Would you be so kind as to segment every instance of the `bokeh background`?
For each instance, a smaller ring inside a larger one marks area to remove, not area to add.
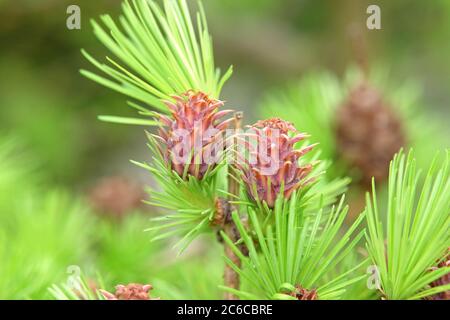
[[[82,68],[93,69],[80,53],[82,47],[97,56],[108,54],[92,34],[89,20],[107,12],[116,18],[120,13],[120,0],[77,1],[73,0],[0,0],[0,140],[13,139],[21,152],[11,151],[10,167],[18,170],[17,176],[6,174],[0,176],[3,194],[0,206],[0,252],[9,262],[9,268],[0,257],[0,298],[48,298],[47,285],[66,279],[66,265],[73,264],[101,272],[106,282],[148,281],[153,274],[159,278],[159,284],[174,297],[189,296],[189,282],[194,280],[166,258],[167,264],[158,266],[161,254],[156,244],[149,244],[147,235],[140,232],[146,225],[149,208],[135,209],[144,212],[124,218],[107,218],[92,212],[106,210],[101,203],[108,196],[109,188],[118,188],[126,194],[136,192],[136,185],[150,183],[147,175],[130,163],[130,159],[141,161],[149,158],[142,127],[109,124],[96,120],[99,114],[133,116],[125,98],[82,77],[78,70]],[[423,88],[423,112],[429,114],[430,119],[450,119],[450,0],[419,1],[397,0],[393,1],[363,0],[204,0],[214,44],[217,64],[224,69],[231,64],[235,67],[233,77],[226,85],[222,95],[230,107],[245,110],[248,124],[259,117],[258,105],[268,91],[299,79],[305,74],[319,69],[342,75],[355,60],[353,28],[361,29],[369,62],[390,68],[395,81],[401,83],[409,79],[416,79]],[[221,266],[211,261],[220,260],[220,248],[205,251],[197,245],[196,258],[185,262],[186,266],[209,261],[214,265],[209,276],[220,282]],[[378,4],[381,8],[382,30],[368,30],[364,27],[367,16],[366,9],[369,4]],[[81,7],[81,30],[67,30],[66,25],[66,9],[72,3]],[[22,282],[16,279],[17,268],[24,268],[29,259],[42,266],[22,272]],[[196,285],[191,296],[219,295],[216,289],[200,288]],[[50,216],[52,223],[24,230],[19,224],[27,225]],[[48,242],[31,249],[29,244],[44,236]],[[87,234],[63,232],[64,228],[75,230],[74,225]],[[41,282],[30,288],[30,283],[39,277]],[[21,247],[17,230],[24,233]],[[0,158],[0,165],[7,169],[5,158]],[[67,241],[65,248],[52,244]],[[26,250],[35,250],[31,258]],[[82,210],[72,207],[79,202]],[[169,285],[172,275],[177,281]],[[109,180],[104,177],[126,177]],[[26,207],[27,198],[33,204]],[[7,274],[12,280],[6,283]],[[20,288],[12,291],[11,286]]]

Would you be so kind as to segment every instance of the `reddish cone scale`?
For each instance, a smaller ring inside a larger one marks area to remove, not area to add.
[[[104,290],[100,290],[103,296],[108,300],[158,300],[158,298],[150,298],[149,292],[152,288],[152,286],[148,284],[146,285],[133,283],[126,285],[117,285],[115,295],[109,292]]]
[[[306,179],[307,175],[311,172],[313,165],[309,164],[302,166],[298,163],[300,158],[311,150],[315,145],[311,145],[298,150],[294,148],[294,144],[306,138],[306,135],[298,132],[292,124],[279,118],[272,118],[267,120],[259,121],[253,125],[245,136],[252,140],[257,144],[252,146],[251,143],[244,143],[247,152],[250,156],[246,158],[242,155],[238,155],[238,160],[237,167],[241,171],[243,179],[247,186],[248,193],[254,200],[258,200],[266,202],[269,208],[273,208],[277,196],[282,192],[285,198],[288,200],[293,192],[311,181]]]
[[[295,291],[291,293],[291,295],[299,300],[318,300],[317,290],[314,289],[310,290],[306,289],[299,285],[298,285],[295,287]]]
[[[205,93],[199,92],[189,91],[179,96],[174,96],[175,103],[167,101],[166,104],[170,110],[172,116],[158,115],[161,125],[158,138],[163,145],[160,150],[172,168],[182,177],[186,169],[186,176],[192,176],[198,179],[202,179],[207,171],[215,167],[217,158],[224,148],[223,133],[233,119],[223,121],[219,120],[233,111],[229,110],[218,111],[218,108],[223,106],[223,102],[218,100],[209,98]]]

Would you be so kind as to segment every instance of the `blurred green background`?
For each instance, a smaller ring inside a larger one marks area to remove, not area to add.
[[[120,13],[120,0],[74,1],[70,0],[0,0],[0,144],[5,147],[12,139],[17,146],[0,158],[0,169],[14,173],[1,175],[0,187],[3,193],[0,197],[0,279],[11,273],[31,260],[42,265],[22,273],[23,290],[11,291],[18,281],[0,283],[0,298],[46,298],[46,286],[64,279],[66,266],[72,264],[90,266],[105,273],[111,284],[129,281],[146,281],[153,274],[160,276],[156,267],[157,261],[150,258],[152,251],[162,255],[159,245],[149,244],[147,235],[140,232],[146,227],[147,214],[131,215],[120,223],[91,213],[100,209],[88,204],[91,191],[103,177],[125,176],[137,183],[149,183],[149,177],[130,163],[130,159],[141,161],[149,158],[143,128],[104,123],[97,120],[99,114],[133,116],[133,111],[125,104],[126,98],[83,78],[79,72],[80,68],[93,69],[80,53],[82,47],[97,56],[104,56],[108,52],[95,40],[88,20],[107,12],[116,18]],[[357,27],[366,41],[369,62],[390,68],[394,81],[417,80],[424,89],[423,112],[440,119],[450,119],[450,0],[417,1],[401,0],[390,1],[340,0],[204,0],[205,7],[214,43],[217,64],[224,68],[234,64],[234,74],[225,87],[222,95],[230,108],[246,110],[246,123],[257,119],[260,113],[257,108],[265,94],[272,88],[280,87],[314,70],[323,69],[342,75],[355,60],[350,29]],[[365,29],[366,9],[369,4],[378,4],[381,8],[382,30]],[[81,30],[67,30],[66,25],[66,9],[72,3],[81,7]],[[26,225],[41,216],[65,213],[69,216],[51,218],[52,225],[34,225],[22,231],[29,239],[12,230],[20,223]],[[200,249],[191,254],[199,256],[215,265],[220,264],[220,247],[212,252]],[[64,236],[58,235],[73,215],[77,216],[67,229],[80,228],[87,234],[64,232]],[[45,233],[48,245],[30,249],[28,244]],[[35,288],[29,288],[29,283],[41,275],[57,272],[56,276],[45,279]],[[162,274],[173,273],[182,282],[194,281],[175,268]],[[51,242],[58,242],[60,237],[68,237],[66,246],[53,248]],[[220,266],[211,274],[212,283],[220,281]],[[184,297],[171,285],[166,288],[175,297]],[[204,297],[207,293],[201,288],[190,297]],[[79,201],[83,209],[80,214],[73,205]],[[61,250],[73,251],[73,255],[66,258]],[[9,270],[3,262],[2,255],[10,262]],[[35,259],[24,253],[34,249]],[[161,276],[160,287],[170,280]],[[10,250],[20,251],[13,259]],[[48,252],[49,257],[39,254],[40,250]],[[23,240],[15,242],[10,234]],[[134,243],[132,249],[123,243]],[[150,268],[154,273],[143,275]]]

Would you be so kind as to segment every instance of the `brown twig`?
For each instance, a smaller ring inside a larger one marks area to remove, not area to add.
[[[239,241],[239,233],[231,218],[231,213],[237,209],[236,206],[228,202],[226,209],[226,213],[223,230],[226,235],[234,242]],[[225,286],[235,289],[239,289],[240,283],[239,275],[226,263],[224,271],[224,280]],[[232,261],[239,268],[241,263],[238,257],[228,245],[224,244],[225,256]],[[239,185],[233,178],[229,177],[228,180],[228,192],[232,195],[238,195],[239,191]],[[234,115],[234,124],[235,130],[241,129],[242,125],[243,112],[236,112]],[[234,294],[226,292],[224,298],[227,300],[237,300],[238,298]],[[236,148],[237,142],[234,139],[233,148]],[[232,169],[232,164],[229,165],[229,174]],[[228,200],[231,201],[231,195]]]
[[[363,29],[361,29],[359,24],[354,23],[349,26],[349,35],[353,56],[359,68],[362,72],[366,80],[368,78],[370,66],[369,62],[369,50],[366,35]]]

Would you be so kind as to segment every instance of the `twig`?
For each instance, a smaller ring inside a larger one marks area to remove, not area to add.
[[[368,47],[367,40],[363,31],[358,24],[354,23],[349,26],[349,35],[353,56],[359,68],[362,72],[364,77],[368,79],[369,69],[370,69],[369,62],[369,52]]]

